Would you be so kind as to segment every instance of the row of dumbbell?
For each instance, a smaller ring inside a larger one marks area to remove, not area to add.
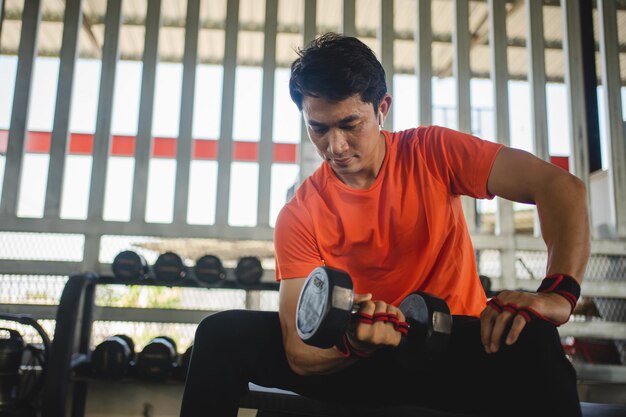
[[[192,345],[181,356],[177,352],[176,342],[168,336],[158,336],[151,340],[140,352],[135,352],[133,339],[126,335],[120,334],[109,337],[95,347],[91,355],[88,368],[81,371],[98,378],[111,379],[121,379],[127,377],[138,377],[153,380],[163,381],[172,378],[184,381],[191,357]]]
[[[121,280],[138,280],[153,277],[159,282],[168,283],[175,283],[192,274],[202,283],[214,285],[226,278],[226,271],[220,258],[214,255],[205,255],[196,260],[196,264],[191,270],[187,268],[180,256],[173,252],[167,252],[160,254],[151,269],[144,257],[134,251],[126,250],[118,254],[114,259],[112,266],[114,278]],[[251,286],[259,283],[263,275],[263,268],[260,260],[252,255],[240,258],[234,271],[237,282],[244,286]]]

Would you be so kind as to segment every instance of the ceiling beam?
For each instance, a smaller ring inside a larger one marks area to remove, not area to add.
[[[89,16],[83,13],[82,20],[82,26],[86,33],[91,43],[94,48],[96,58],[101,58],[102,55],[101,52],[102,47],[98,41],[92,29],[92,24]]]
[[[96,48],[102,49],[94,34],[93,27],[104,24],[103,17],[83,15],[84,27]],[[472,40],[472,45],[488,46],[488,32],[482,33],[480,29],[486,21],[486,17],[473,32],[476,38]],[[264,25],[254,22],[239,22],[239,31],[264,33]],[[201,20],[199,26],[201,30],[224,30],[223,21],[209,20]],[[168,19],[164,17],[161,27],[184,30],[185,26],[184,19]],[[290,25],[278,24],[276,33],[299,35],[301,29],[299,25]],[[452,43],[452,37],[450,33],[433,33],[432,42],[437,43]],[[414,31],[395,31],[394,39],[402,41],[414,41]],[[526,47],[526,39],[522,37],[509,37],[507,47]],[[376,29],[359,29],[356,35],[360,38],[366,38],[376,39],[377,33]],[[42,23],[63,23],[63,17],[55,14],[43,14]],[[123,18],[123,26],[144,26],[144,19]],[[557,39],[545,41],[545,49],[562,49],[562,41]],[[21,21],[21,16],[7,11],[4,21]],[[320,26],[318,31],[325,32],[334,30],[337,28]],[[619,53],[626,53],[626,44],[619,44]],[[517,0],[518,8],[524,1]],[[599,44],[596,42],[596,50],[599,51]]]

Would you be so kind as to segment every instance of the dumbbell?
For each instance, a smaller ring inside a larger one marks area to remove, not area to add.
[[[172,375],[177,366],[177,348],[174,340],[167,336],[158,336],[150,341],[139,354],[137,360],[137,368],[140,375],[149,379],[160,380],[164,380]]]
[[[212,255],[204,255],[197,260],[194,268],[194,272],[197,279],[207,284],[214,284],[224,279],[227,274],[219,257]]]
[[[4,407],[11,408],[19,401],[20,369],[23,360],[23,356],[26,349],[26,345],[20,333],[16,330],[5,328],[0,328],[0,415],[4,415],[2,412]]]
[[[135,361],[135,353],[133,340],[127,335],[118,334],[107,338],[96,347],[91,356],[91,367],[95,375],[103,378],[118,379],[125,377],[130,373]]]
[[[153,267],[155,276],[157,280],[166,283],[173,283],[185,277],[186,273],[186,269],[182,259],[178,254],[169,251],[159,255]]]
[[[235,269],[235,274],[238,282],[244,286],[252,286],[258,284],[262,277],[264,271],[260,259],[254,256],[247,256],[240,258]]]
[[[127,250],[119,253],[113,260],[112,267],[113,274],[116,279],[123,280],[137,280],[146,277],[149,273],[149,267],[145,259],[134,251]]]
[[[338,344],[348,329],[355,311],[353,283],[351,277],[346,272],[326,267],[318,267],[311,272],[304,284],[298,300],[296,312],[296,325],[298,334],[305,343],[320,348],[329,348]],[[450,336],[452,325],[452,319],[447,304],[442,299],[423,292],[415,292],[406,297],[398,307],[404,313],[409,330],[394,353],[404,365],[417,367],[427,359],[435,356],[445,348]]]

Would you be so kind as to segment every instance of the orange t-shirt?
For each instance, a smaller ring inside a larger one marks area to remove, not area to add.
[[[409,294],[419,290],[438,295],[448,303],[452,314],[478,316],[485,305],[486,297],[478,277],[474,251],[466,225],[459,196],[468,195],[477,198],[494,198],[487,192],[487,179],[501,145],[445,128],[432,126],[391,133],[384,131],[386,154],[378,176],[369,189],[352,189],[340,181],[327,163],[323,163],[299,188],[292,199],[281,209],[275,229],[276,280],[306,277],[316,267],[323,265],[347,271],[353,279],[356,293],[373,293],[373,299],[397,305]]]

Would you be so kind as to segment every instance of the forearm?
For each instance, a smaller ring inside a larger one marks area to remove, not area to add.
[[[548,258],[547,265],[547,275],[559,273],[570,275],[581,282],[583,278],[590,253],[590,231],[587,195],[583,182],[572,176],[559,176],[546,186],[546,190],[538,195],[536,201],[541,227],[542,235],[547,247]]]
[[[291,343],[285,342],[285,348],[287,359],[291,369],[296,373],[303,376],[312,375],[319,375],[330,374],[341,370],[355,363],[356,359],[344,357],[341,353],[334,348],[326,349],[321,349],[306,345],[301,341],[292,339]]]
[[[313,375],[330,374],[345,368],[356,361],[355,359],[343,357],[341,353],[335,349],[322,349],[305,344],[299,337],[296,326],[296,311],[297,303],[305,278],[296,278],[282,281],[279,291],[279,313],[283,344],[287,360],[290,367],[294,372],[300,375]]]

